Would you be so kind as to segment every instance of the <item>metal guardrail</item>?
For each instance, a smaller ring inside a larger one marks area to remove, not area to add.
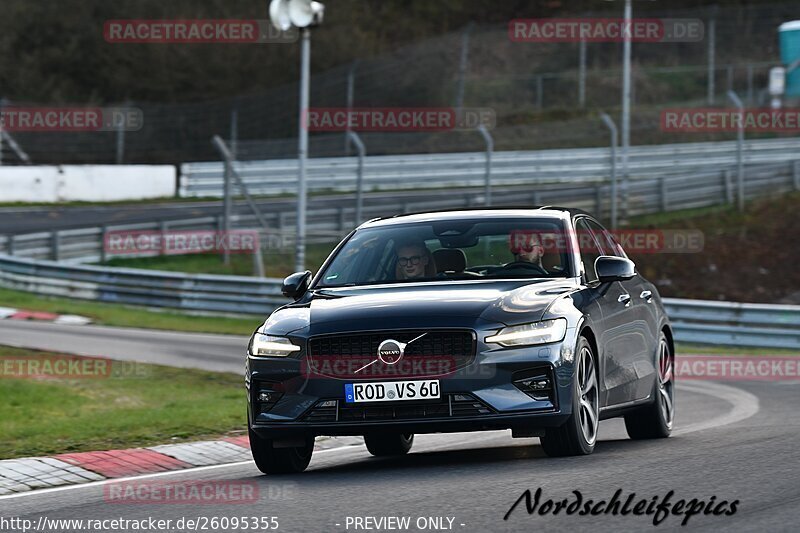
[[[754,304],[676,299],[664,299],[666,310],[673,324],[677,341],[684,343],[793,349],[800,349],[800,305],[778,305]]]
[[[115,268],[67,265],[50,261],[37,261],[0,255],[0,286],[48,295],[122,304],[130,304],[177,309],[186,312],[211,312],[231,314],[248,314],[265,316],[288,301],[280,294],[281,279],[202,275]],[[673,323],[676,341],[686,343],[800,349],[800,306],[751,304],[673,299],[663,299],[664,303]]]
[[[7,288],[27,291],[50,296],[57,296],[111,303],[129,304],[169,308],[193,312],[211,312],[241,314],[265,314],[287,301],[280,291],[282,279],[229,276],[203,275],[133,269],[70,265],[49,261],[23,259],[0,255],[0,285]]]
[[[484,186],[486,152],[389,156],[366,156],[364,166],[364,190],[419,189]],[[605,147],[532,151],[505,151],[493,153],[491,183],[496,186],[527,185],[552,183],[573,184],[601,182],[608,178],[610,165],[609,149]],[[629,172],[632,180],[657,178],[677,173],[707,172],[734,165],[736,161],[736,141],[723,141],[630,147]],[[292,159],[276,160],[238,162],[234,167],[252,194],[266,195],[296,192],[297,161]],[[309,158],[307,169],[309,191],[355,191],[358,157]],[[222,197],[224,168],[220,161],[182,164],[179,195],[183,197]],[[786,162],[796,159],[800,149],[800,137],[750,140],[744,142],[744,163],[750,165]]]
[[[113,256],[104,251],[105,236],[108,231],[222,230],[222,217],[207,216],[183,220],[178,220],[0,236],[0,252],[20,257],[55,260],[70,263],[85,263],[103,261]],[[733,167],[682,174],[674,174],[630,182],[628,215],[636,215],[733,203],[736,195],[735,174]],[[554,185],[494,188],[492,195],[493,205],[554,205],[581,208],[606,219],[611,215],[611,185],[604,183],[577,185]],[[365,195],[362,215],[364,219],[418,211],[465,208],[484,205],[485,193],[482,188],[436,191],[419,195],[419,199],[400,202],[394,197]],[[745,167],[745,199],[800,190],[800,160],[774,164]],[[312,199],[308,216],[309,242],[328,242],[337,240],[356,226],[356,202],[342,203],[334,208],[316,205]],[[263,251],[274,250],[279,237],[292,234],[296,215],[293,210],[261,214],[273,232],[260,231]],[[233,228],[261,228],[262,224],[254,215],[234,215],[231,220]]]

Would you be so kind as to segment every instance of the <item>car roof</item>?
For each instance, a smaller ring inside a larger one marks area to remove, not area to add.
[[[590,214],[580,209],[551,206],[526,206],[524,207],[513,207],[491,208],[485,207],[434,211],[403,214],[373,219],[358,227],[362,228],[397,225],[409,223],[456,220],[468,218],[473,219],[477,217],[496,218],[524,217],[569,219],[578,214],[588,215]]]

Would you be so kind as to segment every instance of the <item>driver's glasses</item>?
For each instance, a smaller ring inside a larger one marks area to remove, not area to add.
[[[421,260],[421,256],[417,255],[416,256],[406,257],[398,257],[398,262],[400,266],[404,267],[408,265],[416,266],[420,264]]]

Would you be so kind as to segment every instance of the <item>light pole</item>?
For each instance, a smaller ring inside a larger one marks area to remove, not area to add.
[[[307,194],[306,171],[306,162],[308,154],[308,130],[305,123],[309,108],[310,92],[310,29],[322,23],[324,12],[324,5],[318,2],[310,0],[272,0],[269,10],[271,23],[280,31],[286,31],[294,26],[301,30],[301,69],[299,119],[298,163],[297,231],[295,270],[299,272],[305,270],[306,218]]]

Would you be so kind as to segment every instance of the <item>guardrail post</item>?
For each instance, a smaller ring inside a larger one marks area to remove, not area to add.
[[[666,177],[662,177],[660,180],[660,199],[661,211],[664,212],[668,211],[669,206],[668,195],[668,186]]]
[[[6,245],[7,249],[7,253],[10,257],[15,255],[15,235],[10,233],[7,237],[7,241]]]
[[[724,170],[723,173],[725,201],[728,204],[733,204],[734,200],[732,184],[732,174],[730,170]]]
[[[104,264],[107,260],[107,242],[106,242],[108,230],[107,226],[100,226],[100,262]]]
[[[59,251],[60,243],[60,233],[57,229],[51,232],[51,256],[53,261],[59,261],[60,249]]]
[[[339,226],[339,232],[343,232],[345,228],[345,215],[344,206],[339,206],[338,216],[339,220],[338,224]]]
[[[800,191],[800,161],[793,161],[793,175],[794,191]]]
[[[159,255],[165,255],[166,247],[166,236],[168,229],[168,222],[161,220],[159,224],[160,237],[160,241],[161,245],[159,251]],[[227,239],[227,233],[226,236]]]
[[[531,198],[533,207],[534,206],[539,206],[541,205],[541,201],[539,192],[533,192]]]

